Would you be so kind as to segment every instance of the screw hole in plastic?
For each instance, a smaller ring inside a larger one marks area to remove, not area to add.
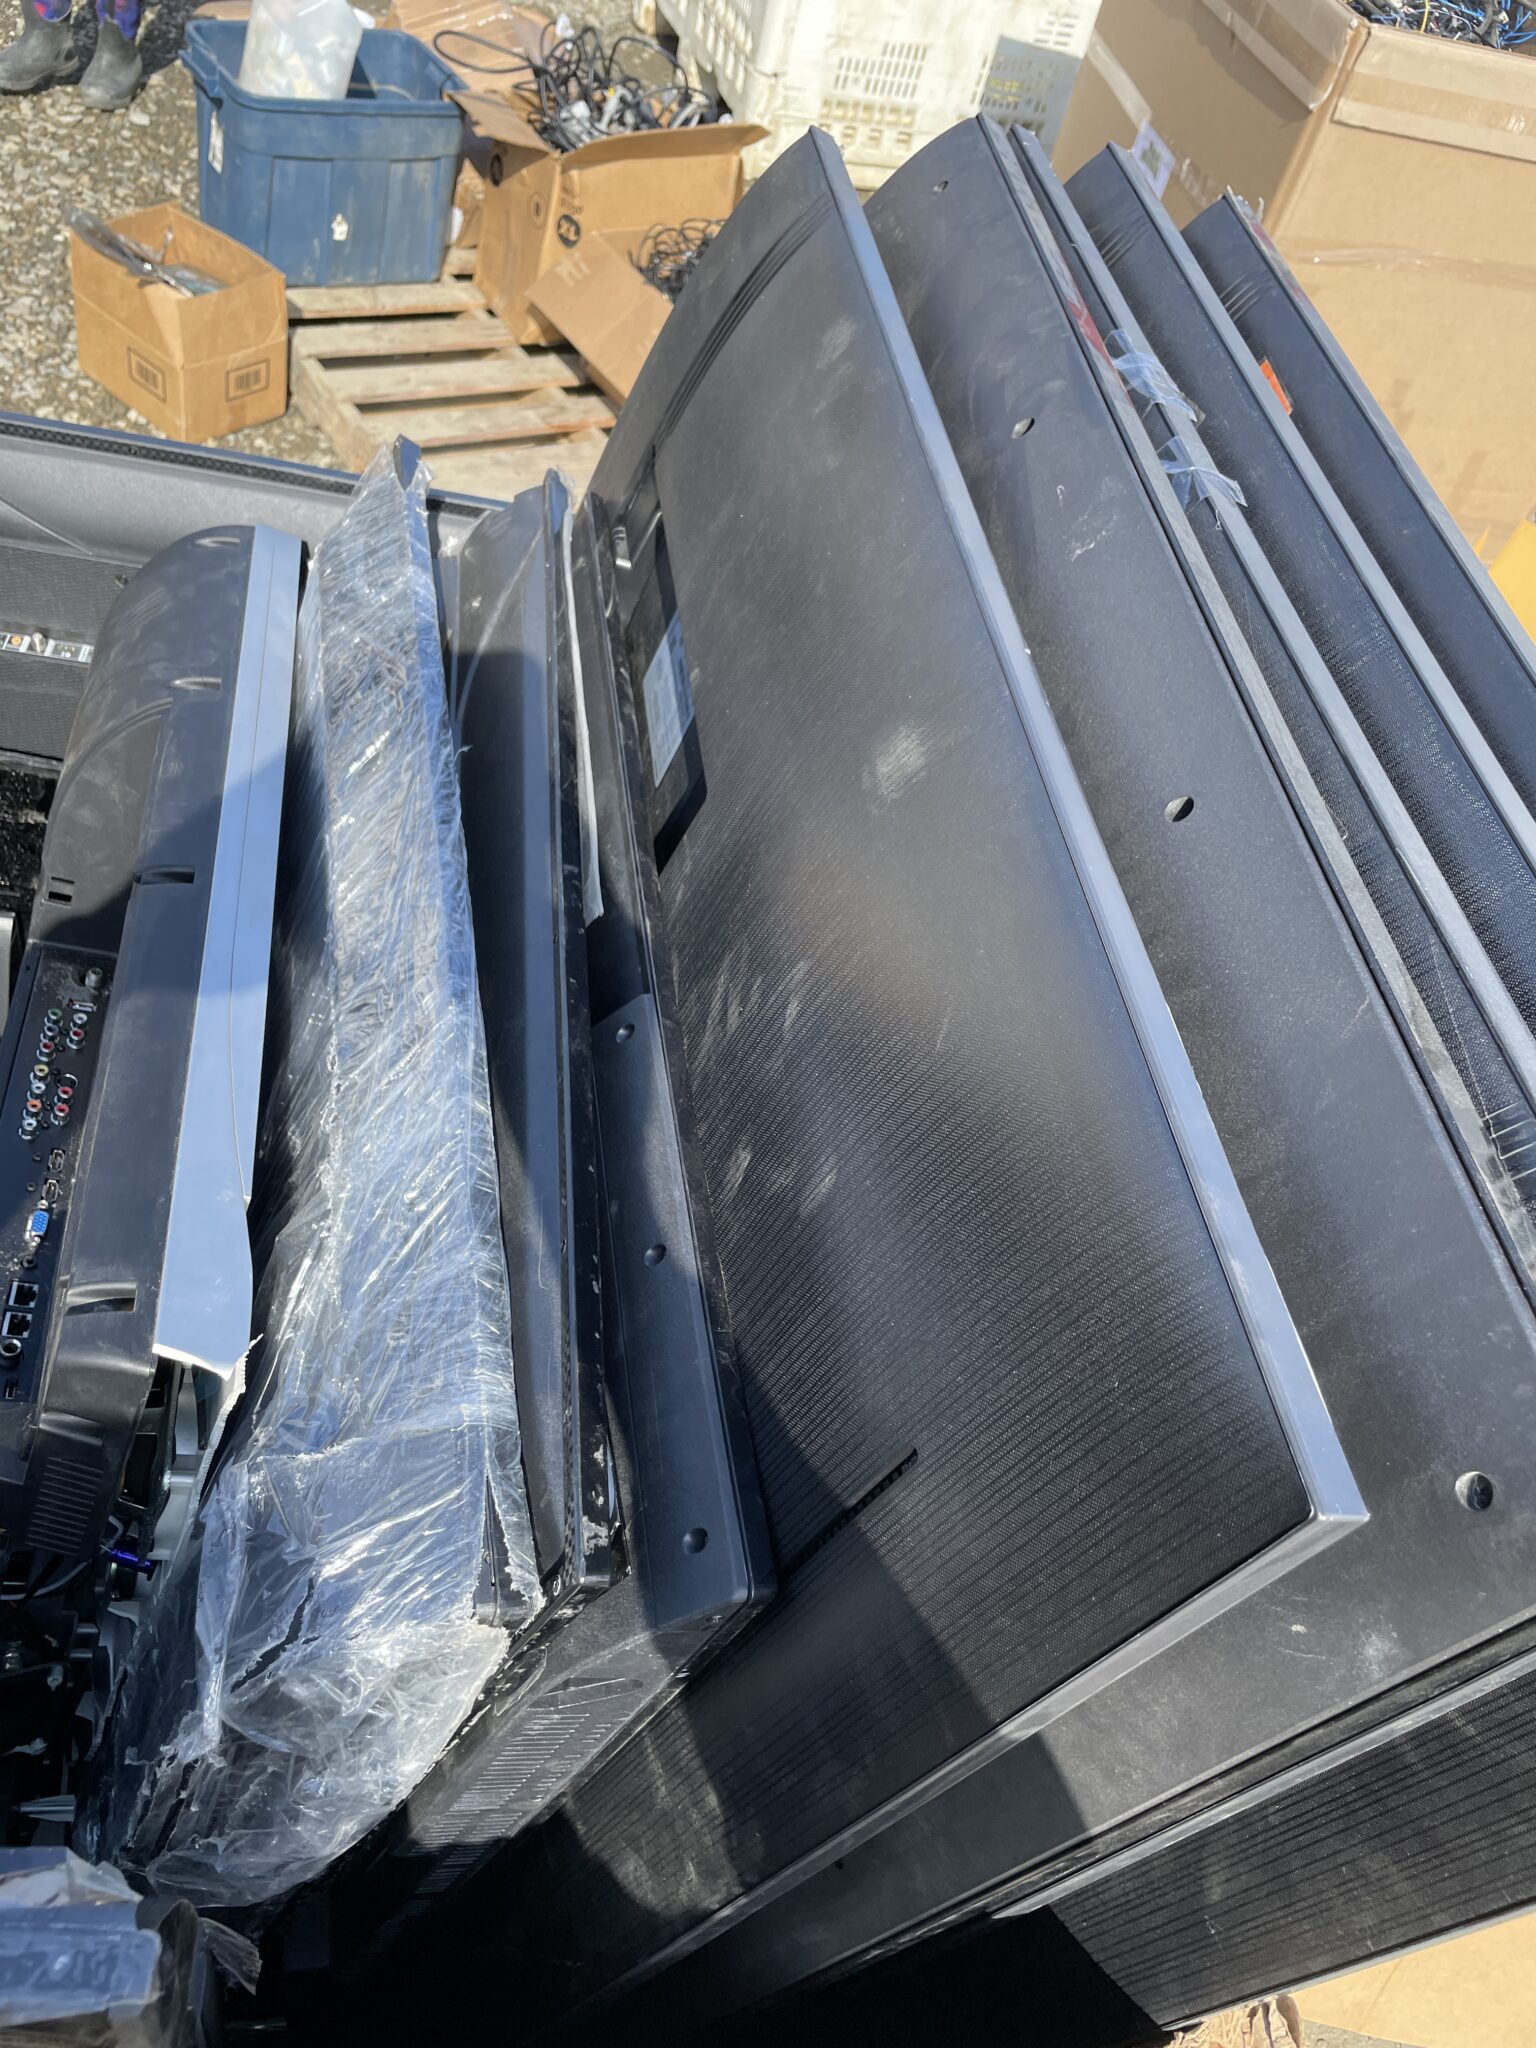
[[[1011,431],[1011,438],[1015,440],[1021,438],[1029,432],[1035,423],[1033,416],[1026,416],[1016,421]]]
[[[666,1248],[664,1244],[655,1243],[648,1248],[644,1255],[645,1264],[653,1268],[660,1265],[666,1256]]]
[[[1165,807],[1164,815],[1168,822],[1182,822],[1190,816],[1194,808],[1194,800],[1192,796],[1185,795],[1171,800]]]
[[[708,1540],[708,1531],[702,1527],[693,1527],[684,1534],[682,1541],[685,1552],[692,1554],[699,1554],[706,1548]]]
[[[625,1044],[633,1037],[634,1027],[632,1023],[625,1023],[618,1028],[615,1035],[618,1044]]]
[[[1473,1512],[1483,1512],[1493,1505],[1495,1490],[1493,1482],[1488,1475],[1480,1471],[1469,1471],[1457,1479],[1455,1490],[1458,1498],[1464,1507]]]

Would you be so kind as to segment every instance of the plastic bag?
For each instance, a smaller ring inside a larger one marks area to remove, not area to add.
[[[239,88],[255,95],[289,99],[345,99],[363,31],[362,24],[348,0],[253,0],[238,79]]]

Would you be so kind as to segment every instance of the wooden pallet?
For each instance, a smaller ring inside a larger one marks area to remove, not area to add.
[[[585,488],[615,417],[612,405],[588,384],[580,360],[567,349],[523,348],[514,343],[472,282],[473,252],[454,252],[436,284],[363,287],[301,287],[289,289],[291,400],[326,437],[343,465],[361,470],[377,448],[403,433],[424,449],[434,480],[446,487],[503,499],[540,482],[547,468],[558,468],[576,490]]]

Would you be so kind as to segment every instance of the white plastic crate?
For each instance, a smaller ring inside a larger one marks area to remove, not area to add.
[[[933,136],[979,109],[1052,135],[1092,31],[1099,0],[973,0],[973,4],[945,4],[942,0],[689,0],[656,0],[656,12],[678,38],[679,54],[688,68],[719,92],[737,118],[765,124],[770,138],[745,158],[754,175],[812,124],[826,129],[841,148],[855,185],[871,189]]]

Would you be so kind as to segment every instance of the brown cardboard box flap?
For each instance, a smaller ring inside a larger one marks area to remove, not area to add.
[[[410,34],[451,67],[468,91],[536,107],[536,95],[527,61],[539,54],[548,19],[528,8],[511,5],[508,0],[394,0],[384,23]]]
[[[724,122],[674,129],[621,133],[587,144],[569,155],[572,162],[585,168],[624,160],[639,146],[647,159],[682,159],[741,154],[747,148],[768,136],[768,129],[756,124]]]
[[[565,336],[586,362],[594,383],[622,405],[670,312],[670,301],[640,274],[622,245],[624,237],[589,236],[582,245],[542,274],[529,289],[529,302]]]
[[[488,94],[456,91],[448,94],[468,116],[477,132],[503,145],[505,177],[539,157],[558,157],[563,165],[578,168],[621,160],[635,153],[648,158],[678,158],[739,154],[770,132],[757,124],[717,123],[674,129],[626,131],[563,153],[553,149],[518,109]]]
[[[1367,25],[1339,0],[1204,0],[1204,4],[1266,67],[1306,109],[1314,109],[1327,98],[1347,63],[1352,43],[1367,36]]]
[[[1345,125],[1536,162],[1536,59],[1462,42],[1379,29],[1370,32],[1333,110],[1333,118]]]
[[[468,117],[477,135],[499,145],[503,161],[503,177],[510,177],[529,163],[557,154],[531,126],[525,114],[506,101],[483,92],[453,91],[447,96],[457,103]]]

